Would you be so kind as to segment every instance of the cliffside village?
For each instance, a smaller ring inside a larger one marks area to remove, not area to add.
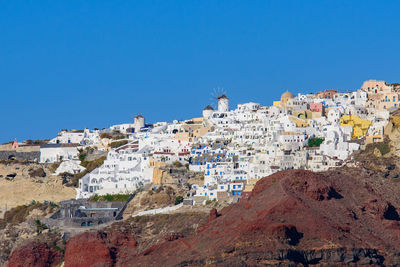
[[[207,200],[215,200],[244,197],[251,191],[257,180],[278,171],[288,169],[305,169],[315,171],[322,171],[345,164],[353,152],[360,149],[360,145],[383,141],[384,128],[388,122],[390,112],[399,108],[400,86],[382,81],[370,80],[364,82],[360,89],[350,92],[338,92],[334,90],[328,90],[314,94],[295,94],[284,92],[279,101],[275,101],[272,106],[263,106],[254,102],[240,104],[234,109],[230,108],[228,97],[224,94],[218,97],[218,105],[217,110],[207,105],[202,112],[202,117],[189,119],[184,121],[162,122],[147,124],[143,116],[135,116],[134,123],[118,124],[102,130],[88,130],[62,131],[46,144],[38,145],[16,142],[0,146],[0,152],[4,157],[27,156],[43,163],[61,162],[55,174],[67,172],[72,174],[82,172],[85,168],[80,165],[79,154],[89,147],[104,152],[107,156],[104,164],[81,178],[77,190],[77,199],[98,195],[132,192],[141,186],[149,184],[160,184],[160,167],[178,163],[192,171],[204,173],[204,184],[191,184],[192,194],[189,198],[196,203],[203,203]],[[105,134],[117,132],[123,134],[125,142],[121,145],[113,148],[109,146],[111,139],[103,138]]]

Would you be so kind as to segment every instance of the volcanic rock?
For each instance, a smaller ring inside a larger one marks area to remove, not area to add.
[[[25,245],[19,247],[13,251],[9,259],[8,264],[9,267],[44,267],[57,266],[61,261],[62,257],[62,253],[54,249],[49,248],[46,244],[38,242],[32,242]]]
[[[84,266],[90,266],[94,265],[99,266],[113,266],[117,263],[123,262],[127,257],[135,254],[137,243],[132,236],[128,233],[117,232],[109,233],[101,231],[93,231],[77,235],[68,240],[65,255],[65,267]]]
[[[209,219],[195,232],[189,232],[183,235],[176,232],[158,239],[157,243],[152,243],[144,249],[137,249],[143,245],[134,240],[142,240],[141,232],[132,232],[129,227],[123,227],[124,222],[106,232],[102,231],[84,233],[71,238],[66,244],[65,266],[193,266],[210,264],[219,266],[266,265],[308,265],[313,264],[330,265],[396,265],[400,263],[399,253],[400,247],[400,217],[398,213],[400,202],[393,193],[399,188],[395,184],[383,183],[379,180],[379,175],[371,175],[356,169],[344,169],[319,173],[301,170],[292,170],[279,172],[258,181],[249,197],[219,211],[211,209]],[[164,215],[152,224],[161,223],[165,226],[172,217]],[[171,227],[178,223],[185,224],[184,216],[180,214],[179,221],[169,222]],[[148,220],[143,217],[136,220]]]

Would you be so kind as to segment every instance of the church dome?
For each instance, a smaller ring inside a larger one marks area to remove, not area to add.
[[[281,95],[281,101],[290,99],[294,98],[294,95],[288,91],[287,91]]]

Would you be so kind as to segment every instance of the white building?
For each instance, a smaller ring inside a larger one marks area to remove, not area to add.
[[[78,159],[79,152],[77,148],[76,144],[45,144],[40,147],[40,162],[43,163],[50,163],[59,162],[65,160],[69,160]]]

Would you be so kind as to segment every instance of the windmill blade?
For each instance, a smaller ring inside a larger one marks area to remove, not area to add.
[[[211,100],[211,106],[215,109],[219,108],[218,107],[218,100],[222,95],[226,95],[226,92],[223,87],[215,87],[212,92],[211,95],[210,102]]]

